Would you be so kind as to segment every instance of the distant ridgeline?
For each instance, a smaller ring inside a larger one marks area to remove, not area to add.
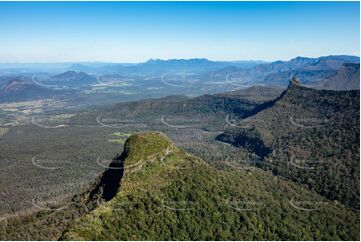
[[[358,90],[360,86],[360,57],[340,55],[338,56],[325,56],[317,58],[297,57],[287,61],[277,61],[268,63],[260,61],[211,61],[203,58],[189,59],[150,60],[143,63],[133,64],[100,63],[96,64],[73,63],[45,64],[43,72],[40,64],[0,64],[0,85],[6,87],[12,79],[29,80],[19,91],[0,92],[0,102],[30,101],[50,97],[66,101],[78,106],[80,102],[86,105],[99,105],[134,100],[139,100],[150,97],[161,97],[180,93],[192,96],[198,96],[207,93],[216,93],[253,86],[279,86],[283,88],[287,87],[290,77],[295,75],[300,78],[305,86],[317,89],[334,90]],[[16,85],[20,87],[20,82]]]

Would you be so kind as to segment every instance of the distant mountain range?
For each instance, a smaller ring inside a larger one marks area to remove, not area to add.
[[[16,100],[17,94],[20,100],[43,97],[46,92],[46,88],[53,89],[67,89],[88,90],[91,94],[93,85],[98,83],[96,75],[115,76],[119,86],[103,84],[102,90],[113,89],[109,91],[118,92],[121,85],[132,86],[132,90],[126,92],[143,92],[149,89],[159,88],[164,89],[163,96],[168,90],[173,91],[175,85],[180,93],[191,95],[200,95],[205,90],[211,89],[211,93],[226,91],[230,86],[238,89],[257,85],[286,87],[290,78],[295,75],[303,85],[319,89],[338,90],[349,90],[360,89],[360,57],[341,55],[338,56],[326,56],[317,58],[297,57],[288,61],[279,61],[268,63],[257,61],[236,61],[232,62],[220,61],[212,61],[205,59],[190,59],[150,60],[144,63],[134,64],[90,63],[72,63],[67,66],[63,64],[52,64],[62,68],[55,72],[45,73],[38,73],[45,78],[28,81],[19,93],[9,89],[12,94],[1,92],[2,100]],[[28,79],[35,74],[31,72],[22,73],[22,69],[19,74],[7,74],[8,69],[2,72],[0,78],[0,85],[9,86],[6,82],[15,78]],[[33,64],[28,66],[24,64],[18,64],[21,68],[39,68],[42,64]],[[172,80],[171,84],[163,80],[164,74]],[[10,65],[0,64],[14,69],[17,65]],[[21,83],[13,84],[20,89]],[[50,69],[51,64],[45,66]],[[132,84],[128,80],[133,80]],[[23,92],[28,93],[23,96]]]
[[[205,72],[233,66],[243,69],[248,69],[256,66],[258,67],[253,69],[264,72],[280,72],[290,70],[295,70],[299,69],[304,70],[334,70],[339,68],[344,63],[359,63],[359,57],[355,56],[339,55],[331,55],[317,58],[297,57],[288,61],[277,61],[271,62],[242,60],[240,61],[212,61],[204,58],[184,59],[170,59],[166,60],[158,59],[150,59],[143,63],[118,63],[96,62],[75,62],[53,63],[0,63],[0,70],[5,71],[20,71],[24,72],[35,71],[43,71],[58,72],[69,70],[87,72],[128,72],[130,73],[135,71],[142,72],[153,72],[164,71],[168,72],[179,71],[186,71]]]
[[[126,65],[122,64],[114,65],[110,65],[97,68],[97,72],[115,72],[123,75],[140,74],[158,74],[184,72],[202,73],[211,71],[223,68],[230,65],[234,65],[241,69],[249,68],[254,66],[265,62],[259,61],[211,61],[207,59],[203,58],[195,58],[193,59],[171,59],[167,60],[155,59],[151,59],[146,62],[132,65]]]
[[[231,68],[227,67],[209,74],[210,78],[214,76],[223,79],[227,79],[231,82],[243,84],[275,85],[286,86],[291,76],[296,75],[304,84],[312,86],[313,85],[322,85],[321,83],[327,78],[334,75],[345,63],[350,63],[359,64],[360,60],[359,57],[353,56],[326,56],[324,57],[314,58],[298,57],[289,61],[278,61],[270,63],[262,64],[246,69],[241,69],[234,67]],[[341,85],[336,87],[338,90],[343,89]],[[353,78],[357,78],[355,75]]]
[[[287,85],[287,81],[280,82],[277,78],[281,78],[286,73],[292,74],[293,73],[303,74],[309,77],[318,77],[319,73],[328,74],[338,69],[345,63],[360,63],[360,58],[356,56],[339,55],[318,57],[317,58],[297,57],[288,61],[277,61],[268,63],[260,61],[211,61],[205,58],[185,59],[171,59],[167,60],[155,59],[151,59],[143,63],[129,65],[125,64],[105,64],[102,66],[89,66],[85,64],[74,64],[68,67],[69,70],[83,71],[88,72],[115,72],[123,75],[136,74],[156,74],[180,72],[191,72],[204,74],[210,72],[210,77],[223,74],[223,78],[228,74],[236,75],[233,78],[238,78],[244,82],[253,82],[262,83],[262,81],[267,80],[267,84],[278,84]],[[305,80],[307,82],[313,82],[313,78]]]
[[[266,62],[260,61],[213,61],[203,58],[196,58],[194,59],[171,59],[167,60],[155,59],[151,59],[143,63],[117,63],[95,62],[64,63],[8,63],[0,64],[0,70],[7,72],[28,72],[35,71],[58,72],[71,70],[92,73],[102,73],[135,74],[153,74],[161,72],[172,72],[187,71],[185,72],[193,71],[198,73],[201,72],[219,69],[229,65],[234,65],[241,68],[247,68]]]
[[[317,58],[297,57],[288,61],[278,61],[269,63],[265,63],[260,61],[236,61],[232,62],[212,61],[205,59],[190,59],[150,60],[146,62],[130,66],[118,65],[99,67],[97,71],[110,71],[118,73],[122,75],[147,74],[160,75],[166,73],[187,73],[200,74],[202,81],[225,81],[239,85],[274,85],[287,86],[290,77],[295,75],[301,80],[303,84],[311,86],[323,86],[323,81],[332,76],[345,64],[360,64],[360,58],[355,56],[340,55],[338,56],[326,56]],[[346,90],[355,86],[351,84],[343,87],[344,80],[338,85],[326,85],[325,88],[339,90]],[[350,82],[357,82],[357,75],[352,75]],[[88,67],[82,66],[78,70],[86,70]]]

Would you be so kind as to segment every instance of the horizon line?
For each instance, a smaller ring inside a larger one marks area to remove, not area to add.
[[[166,59],[158,58],[149,58],[144,61],[132,62],[128,62],[126,61],[122,62],[118,62],[102,60],[77,60],[71,61],[73,60],[57,61],[27,61],[11,62],[13,61],[4,62],[0,61],[0,64],[59,64],[82,63],[93,63],[116,64],[136,64],[145,63],[151,60],[160,60],[164,61],[177,60],[192,60],[197,59],[201,60],[202,59],[214,62],[235,62],[239,61],[250,62],[270,62],[285,61],[289,61],[296,58],[309,58],[314,59],[323,57],[338,56],[345,56],[356,57],[360,58],[360,55],[344,54],[331,54],[329,55],[324,55],[313,57],[298,55],[294,57],[287,59],[261,60],[263,59],[240,59],[228,60],[212,59],[200,57],[182,58],[170,58]]]

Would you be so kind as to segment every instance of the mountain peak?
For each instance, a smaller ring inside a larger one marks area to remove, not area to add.
[[[164,133],[160,132],[140,132],[142,133],[137,133],[130,136],[126,141],[124,145],[124,150],[122,154],[122,157],[126,166],[136,163],[140,161],[144,161],[150,158],[159,154],[162,154],[165,150],[170,149],[174,147],[172,143],[169,139]]]
[[[291,83],[298,85],[300,85],[301,84],[299,79],[295,76],[294,75],[291,79]]]
[[[107,201],[111,200],[119,192],[120,184],[124,175],[128,175],[141,169],[149,163],[163,160],[165,156],[169,155],[172,152],[178,150],[164,133],[152,131],[154,132],[142,132],[131,135],[126,141],[124,145],[124,150],[120,156],[114,158],[112,162],[109,164],[109,168],[103,173],[98,182],[96,182],[89,192],[89,202],[92,203],[100,197]]]
[[[67,78],[79,76],[89,76],[86,73],[82,72],[77,72],[72,70],[68,70],[70,71],[67,71],[63,73],[59,74],[53,77],[60,78]]]
[[[285,93],[295,92],[299,93],[303,93],[305,89],[306,90],[314,90],[310,88],[303,85],[299,78],[298,78],[295,76],[293,76],[290,81],[288,87],[285,91]]]

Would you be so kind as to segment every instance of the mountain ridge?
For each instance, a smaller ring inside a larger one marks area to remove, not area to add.
[[[194,162],[195,157],[189,156],[181,150],[175,150],[165,155],[159,155],[164,152],[164,147],[147,154],[159,157],[148,163],[135,173],[123,178],[121,184],[119,192],[110,201],[103,203],[93,211],[76,221],[67,230],[61,238],[65,240],[94,240],[115,239],[119,240],[130,239],[145,240],[158,238],[175,240],[188,239],[236,239],[240,240],[247,238],[267,239],[272,238],[296,238],[300,235],[290,236],[285,234],[277,236],[270,231],[263,233],[257,228],[257,235],[253,234],[252,229],[247,229],[247,235],[222,229],[223,233],[216,232],[217,224],[199,223],[201,230],[206,232],[199,234],[190,232],[188,234],[184,232],[191,228],[193,221],[200,221],[207,215],[200,215],[206,213],[209,217],[215,209],[226,216],[231,217],[232,206],[238,206],[238,213],[233,213],[232,217],[245,216],[246,221],[247,214],[254,212],[256,216],[269,217],[272,210],[267,210],[268,205],[276,210],[277,205],[267,199],[263,200],[259,198],[251,202],[235,203],[236,193],[229,197],[216,195],[220,191],[231,191],[235,189],[227,179],[235,179],[237,185],[244,189],[244,184],[238,183],[240,179],[250,179],[249,173],[239,172],[234,174],[226,172],[221,173],[213,168],[208,166],[202,161]],[[130,152],[133,145],[139,146],[144,139],[164,139],[165,143],[169,144],[169,140],[162,133],[138,133],[133,136],[136,140],[130,143]],[[324,216],[329,213],[336,215],[335,205],[328,204],[323,208],[327,210],[320,213]],[[165,226],[166,221],[173,224],[173,231],[153,225]],[[293,216],[302,217],[304,213],[298,213],[296,208]],[[131,224],[135,223],[137,233],[133,233]],[[233,189],[222,187],[222,183],[231,185]],[[288,187],[288,193],[294,194],[293,188]],[[280,181],[278,189],[285,189]],[[302,222],[297,222],[295,226],[302,226]],[[253,181],[253,186],[258,187],[257,182]],[[254,171],[254,175],[258,175],[258,171]],[[185,228],[179,226],[184,223]],[[290,212],[289,208],[283,208]],[[298,193],[305,191],[301,189]],[[279,226],[284,223],[280,221]],[[171,198],[177,200],[167,200]],[[329,206],[331,210],[325,208]],[[312,212],[307,215],[312,216]],[[252,233],[255,237],[250,237]]]
[[[248,69],[243,70],[235,68],[229,70],[221,69],[210,74],[210,76],[228,77],[229,80],[239,84],[250,84],[277,85],[286,86],[289,78],[294,75],[296,75],[306,84],[311,86],[314,85],[321,85],[318,83],[323,83],[326,78],[335,74],[340,67],[341,69],[344,63],[360,63],[359,57],[355,56],[347,56],[341,55],[339,56],[324,56],[316,58],[301,57],[297,57],[287,61],[278,61],[257,65]]]
[[[276,102],[252,116],[237,123],[234,127],[227,130],[217,138],[223,141],[245,148],[263,157],[263,162],[258,163],[262,168],[273,170],[275,174],[281,175],[296,181],[307,184],[310,188],[331,199],[340,201],[347,205],[355,208],[359,206],[358,190],[359,172],[359,152],[357,146],[359,142],[358,137],[359,133],[358,124],[360,90],[346,91],[320,90],[312,89],[296,83],[291,82],[288,87],[281,95]],[[294,165],[293,158],[303,161],[306,166],[312,163],[319,163],[316,168],[298,168],[303,165]],[[254,139],[258,141],[260,150],[250,144],[255,144]]]

